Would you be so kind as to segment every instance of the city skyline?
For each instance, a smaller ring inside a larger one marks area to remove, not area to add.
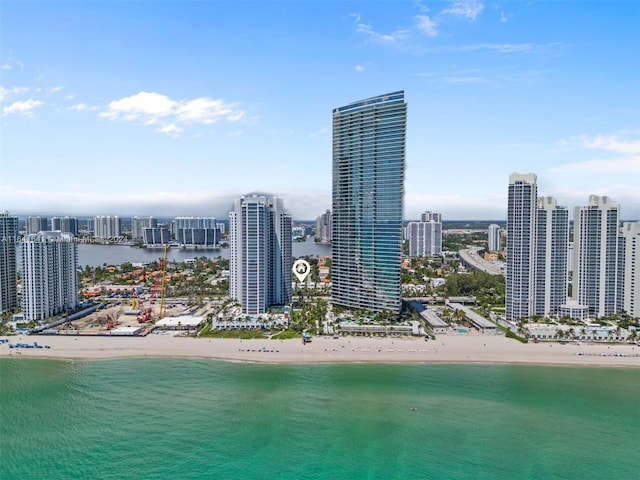
[[[636,2],[486,2],[473,0],[445,2],[178,2],[89,2],[3,2],[0,20],[0,208],[16,215],[87,216],[103,212],[123,216],[226,216],[236,197],[251,191],[268,191],[285,199],[294,218],[311,220],[331,206],[331,108],[387,91],[404,90],[408,104],[405,219],[416,219],[427,208],[439,211],[446,220],[503,220],[508,209],[503,179],[513,171],[536,171],[544,195],[554,196],[565,206],[581,205],[590,195],[611,196],[621,204],[621,220],[640,219],[640,96],[638,92],[640,39],[636,32],[640,9]],[[242,164],[242,176],[232,173]]]

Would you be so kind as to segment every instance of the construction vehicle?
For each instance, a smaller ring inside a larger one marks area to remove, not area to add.
[[[149,304],[145,309],[136,293],[134,299],[137,299],[141,312],[137,319],[138,323],[149,323],[152,319],[154,305],[157,298],[160,297],[160,310],[157,320],[161,319],[163,314],[163,306],[166,271],[168,244],[164,244],[164,249],[163,258],[159,259],[157,272],[155,276],[154,283],[151,288]]]

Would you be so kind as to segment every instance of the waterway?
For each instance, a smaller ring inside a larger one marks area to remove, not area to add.
[[[105,265],[117,265],[127,262],[151,262],[162,257],[164,251],[160,248],[140,248],[122,245],[79,244],[78,265],[82,267],[86,266],[95,267]],[[169,248],[167,255],[168,260],[183,261],[197,257],[218,258],[216,257],[229,258],[230,248],[213,249]],[[331,245],[315,243],[312,237],[308,237],[305,242],[292,242],[292,253],[294,257],[331,255]]]

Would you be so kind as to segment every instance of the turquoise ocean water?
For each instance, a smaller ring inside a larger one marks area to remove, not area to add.
[[[488,365],[253,365],[189,359],[125,359],[102,361],[71,361],[0,359],[0,479],[317,479],[640,479],[640,369],[629,369]]]

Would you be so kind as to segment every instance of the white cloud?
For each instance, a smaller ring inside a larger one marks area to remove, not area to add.
[[[509,18],[504,12],[501,12],[500,21],[502,23],[508,22]]]
[[[449,83],[460,84],[470,84],[491,83],[486,78],[479,76],[448,76],[443,78],[443,80]]]
[[[365,69],[366,68],[362,65],[358,64],[357,66],[356,64],[355,70],[358,72],[363,72]]]
[[[560,142],[561,146],[570,150],[582,149],[587,150],[595,150],[613,153],[613,157],[605,158],[598,158],[564,164],[550,169],[551,172],[572,171],[586,171],[602,173],[617,172],[640,173],[640,140],[634,139],[622,139],[623,134],[601,134],[593,136],[582,135]]]
[[[23,62],[19,61],[16,61],[16,63],[20,68],[21,72],[25,71],[24,70],[24,66]]]
[[[496,51],[500,53],[519,53],[533,50],[535,44],[529,43],[502,44],[486,43],[474,44],[457,46],[451,47],[452,50],[461,51],[466,51],[489,50]]]
[[[37,214],[74,215],[94,215],[103,211],[124,216],[133,215],[154,215],[160,217],[168,217],[176,215],[210,215],[225,219],[235,199],[251,190],[217,193],[197,191],[179,192],[154,192],[146,191],[142,193],[121,192],[97,193],[93,189],[67,188],[63,191],[47,191],[23,189],[0,184],[0,204],[14,214],[21,215]],[[497,192],[489,191],[483,194],[428,194],[416,192],[408,185],[405,200],[405,220],[417,219],[424,210],[441,211],[444,220],[497,220],[506,218],[506,188]],[[605,184],[598,182],[598,188],[571,188],[551,189],[540,193],[544,195],[553,195],[565,206],[584,205],[590,194],[607,195],[621,203],[624,220],[640,219],[640,197],[637,193],[637,184],[632,182],[623,184]],[[274,190],[270,193],[282,197],[286,208],[297,220],[311,220],[331,206],[331,195],[329,191],[300,190]]]
[[[170,115],[174,112],[174,109],[177,104],[167,96],[152,92],[141,92],[135,95],[110,102],[106,112],[99,113],[102,118],[131,120],[144,119],[145,121],[152,120]]]
[[[234,200],[249,191],[217,193],[192,191],[186,192],[154,192],[134,193],[126,192],[115,195],[111,193],[100,193],[70,189],[63,191],[47,191],[17,188],[6,185],[0,185],[0,205],[17,215],[34,214],[94,215],[101,212],[107,212],[124,216],[133,215],[152,215],[166,217],[177,215],[210,215],[226,219]],[[285,208],[297,219],[311,220],[331,206],[331,197],[330,192],[306,190],[286,190],[269,192],[283,199]]]
[[[43,102],[38,100],[29,99],[25,101],[17,101],[10,105],[3,108],[3,114],[7,115],[15,113],[20,114],[26,116],[32,116],[32,110],[43,105]]]
[[[583,172],[600,173],[623,172],[640,174],[640,155],[631,155],[616,158],[594,159],[578,162],[573,162],[550,168],[550,172],[578,171]]]
[[[80,103],[67,108],[70,110],[81,111],[83,111],[90,109],[89,108],[87,104],[83,103]]]
[[[416,1],[416,6],[420,12],[428,13],[430,10],[427,6],[423,5],[421,1],[419,0]]]
[[[246,114],[237,103],[226,102],[222,99],[211,99],[207,97],[178,101],[170,99],[168,96],[153,92],[141,92],[135,95],[110,102],[106,111],[100,113],[100,117],[116,120],[136,121],[148,125],[160,125],[159,132],[166,133],[174,136],[184,130],[184,125],[195,124],[210,125],[222,120],[229,122],[235,122],[244,118]]]
[[[57,87],[53,87],[49,88],[48,93],[51,94],[56,93],[62,91],[64,87],[60,86],[55,86]]]
[[[13,69],[11,68],[13,67],[9,64],[3,64],[1,68],[6,71],[7,70]]]
[[[442,10],[441,14],[461,17],[473,20],[481,13],[484,8],[484,4],[477,0],[457,0],[452,2],[450,7]]]
[[[597,135],[592,138],[583,135],[583,136],[578,137],[580,142],[584,148],[610,151],[623,154],[635,154],[640,155],[640,140],[627,141],[618,139],[616,135]]]
[[[424,15],[417,15],[415,18],[417,22],[417,27],[419,31],[430,37],[434,37],[438,35],[437,22],[428,16]]]
[[[371,25],[359,23],[357,26],[356,31],[363,34],[367,35],[371,39],[376,42],[381,43],[390,44],[405,40],[409,37],[409,31],[405,29],[401,29],[389,34],[384,34],[374,31]]]
[[[30,91],[28,87],[13,87],[9,89],[3,88],[5,87],[0,86],[0,102],[1,102],[8,98],[12,96],[18,96],[26,94]]]
[[[245,115],[244,111],[240,109],[236,103],[225,103],[223,99],[212,99],[201,97],[181,104],[177,109],[176,113],[178,121],[189,123],[200,123],[208,125],[223,119],[229,122],[235,122],[242,119]]]
[[[159,131],[159,132],[168,134],[172,136],[175,136],[183,131],[183,128],[181,128],[173,124],[169,124],[164,126],[157,130]]]

